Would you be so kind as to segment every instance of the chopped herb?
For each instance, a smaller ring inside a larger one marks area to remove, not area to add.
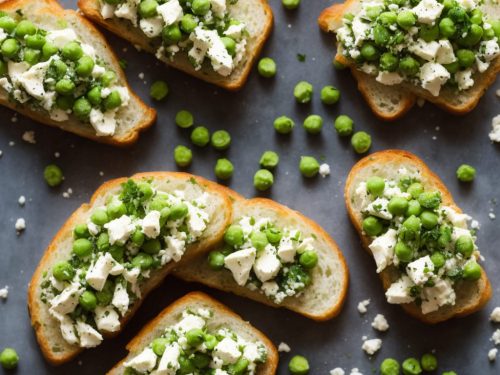
[[[297,56],[297,60],[301,62],[305,62],[306,60],[306,55],[304,54],[298,53]]]

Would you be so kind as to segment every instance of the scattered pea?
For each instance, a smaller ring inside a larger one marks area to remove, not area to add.
[[[229,148],[231,142],[231,138],[230,133],[224,130],[217,130],[212,134],[211,139],[211,143],[214,148],[221,151]]]
[[[309,115],[304,121],[303,126],[306,131],[311,134],[316,134],[320,133],[323,125],[323,120],[321,116],[312,114],[314,115]]]
[[[196,145],[196,146],[203,147],[207,145],[209,143],[210,139],[210,135],[209,131],[206,127],[202,126],[198,126],[192,131],[190,139],[191,139],[192,143]]]
[[[421,358],[421,366],[424,371],[432,371],[436,370],[438,365],[436,356],[432,354],[428,353],[425,353]]]
[[[354,148],[355,152],[360,154],[366,152],[370,149],[371,145],[371,136],[367,133],[363,131],[358,131],[352,136],[351,141],[352,147]]]
[[[192,114],[188,111],[186,110],[182,110],[176,113],[175,120],[176,125],[182,128],[188,128],[194,125],[194,118]]]
[[[51,187],[55,187],[61,184],[63,180],[63,174],[62,170],[58,166],[54,164],[49,164],[51,165],[46,166],[44,170],[44,178],[47,184]]]
[[[167,97],[169,90],[167,83],[163,81],[159,80],[154,82],[151,86],[150,91],[150,95],[154,100],[159,101],[160,101]]]
[[[273,169],[278,165],[279,161],[279,156],[276,152],[272,151],[265,151],[262,155],[260,159],[259,163],[262,168],[269,169]]]
[[[276,118],[274,122],[274,127],[277,132],[281,134],[288,134],[293,130],[294,124],[295,126],[294,121],[290,118],[286,116],[281,116],[277,118]]]
[[[291,374],[294,375],[305,375],[309,373],[309,365],[308,361],[305,357],[298,355],[297,355],[291,358],[288,366]]]
[[[349,116],[345,115],[340,115],[335,119],[334,126],[339,136],[349,136],[352,134],[353,130],[353,121]]]
[[[407,358],[402,364],[403,375],[418,375],[422,373],[422,369],[419,362],[416,358]]]
[[[272,173],[268,170],[266,169],[260,169],[255,173],[253,181],[254,181],[254,185],[257,190],[264,191],[270,189],[274,182],[274,177]]]
[[[473,167],[467,164],[464,164],[460,165],[456,172],[457,177],[459,181],[466,182],[470,182],[474,180],[476,173],[476,169]]]
[[[299,167],[300,171],[304,177],[310,178],[315,176],[318,174],[319,170],[319,164],[317,160],[313,157],[309,156],[302,156],[300,160]]]
[[[400,373],[400,366],[398,362],[394,359],[390,358],[387,358],[381,363],[380,368],[380,374],[383,375],[399,375]]]
[[[214,170],[216,177],[222,180],[226,180],[232,177],[234,169],[233,165],[230,160],[229,160],[225,158],[222,158],[217,160]]]
[[[9,370],[11,370],[17,367],[19,361],[19,357],[17,353],[14,349],[10,348],[5,348],[0,354],[0,363],[4,369]]]
[[[309,82],[303,81],[301,81],[295,86],[294,91],[294,95],[297,101],[297,102],[302,104],[310,102],[312,98],[313,92],[313,87]]]
[[[277,69],[275,61],[272,58],[266,57],[259,60],[257,68],[259,73],[262,77],[269,78],[274,77],[276,74]]]
[[[192,151],[188,148],[187,147],[182,145],[178,145],[174,150],[174,159],[176,164],[180,167],[186,167],[190,165],[192,161]]]
[[[296,9],[300,5],[300,1],[302,0],[282,0],[282,4],[285,9],[292,10]]]
[[[340,91],[333,86],[329,85],[330,86],[325,86],[322,88],[320,96],[321,96],[321,100],[324,104],[331,105],[332,105],[338,102],[340,98]]]

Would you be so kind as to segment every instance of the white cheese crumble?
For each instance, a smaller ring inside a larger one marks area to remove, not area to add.
[[[319,170],[319,174],[324,178],[329,175],[330,175],[331,171],[330,166],[326,163],[324,163],[320,165]]]
[[[36,144],[35,133],[34,131],[25,131],[22,135],[22,140],[23,140],[28,143],[35,144]]]
[[[24,206],[26,202],[26,200],[25,196],[21,195],[18,199],[18,203],[20,206]]]
[[[341,368],[337,367],[338,368],[335,368],[331,370],[330,371],[330,375],[345,375],[345,371]]]
[[[496,361],[496,357],[498,352],[498,350],[497,348],[493,348],[488,351],[488,358],[490,362],[492,362]]]
[[[496,323],[500,323],[500,307],[495,307],[490,316],[490,321]]]
[[[495,345],[500,345],[500,329],[496,329],[493,334],[490,340],[494,342]]]
[[[367,307],[370,303],[370,299],[366,299],[364,300],[359,302],[357,306],[357,309],[360,314],[365,314],[367,311]]]
[[[9,290],[8,292],[9,287],[7,286],[3,287],[5,288],[0,289],[0,299],[4,299],[4,300],[8,298],[8,296]]]
[[[388,330],[389,329],[389,325],[384,315],[380,314],[377,314],[374,319],[371,325],[373,328],[381,332],[384,332]]]
[[[492,129],[489,134],[489,137],[492,142],[500,142],[500,114],[499,114],[492,119]]]
[[[377,338],[375,339],[368,339],[364,341],[362,345],[362,349],[369,355],[373,355],[378,351],[379,351],[382,345],[382,340]]]
[[[285,342],[281,342],[278,347],[278,352],[290,352],[291,350],[290,346],[286,343]]]
[[[26,223],[24,218],[19,218],[16,220],[15,227],[16,231],[20,232],[25,230],[26,226]]]

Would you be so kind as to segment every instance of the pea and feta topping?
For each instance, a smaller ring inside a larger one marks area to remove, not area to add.
[[[221,272],[225,269],[230,271],[236,283],[249,289],[258,291],[277,304],[283,303],[284,298],[298,296],[311,282],[311,272],[318,264],[318,255],[314,248],[314,235],[306,236],[296,229],[276,226],[269,218],[256,219],[248,216],[243,216],[226,230],[224,238],[225,245],[223,249],[211,252],[208,257],[208,263],[210,267]]]
[[[118,192],[108,197],[105,206],[94,208],[87,221],[76,225],[73,232],[72,253],[69,258],[59,260],[52,269],[45,272],[41,295],[42,302],[48,305],[51,316],[59,322],[62,336],[68,343],[85,347],[98,346],[102,340],[102,332],[117,332],[120,328],[120,318],[126,315],[137,300],[141,298],[141,285],[156,270],[172,262],[177,262],[182,258],[187,246],[199,240],[208,225],[209,215],[206,209],[208,194],[204,193],[193,199],[186,199],[182,191],[167,192],[155,187],[153,182],[145,180],[130,180],[123,184]]]
[[[487,70],[490,65],[500,54],[500,20],[493,19],[494,15],[483,13],[480,8],[481,0],[386,0],[362,0],[359,14],[344,14],[343,25],[336,33],[340,46],[339,52],[346,58],[354,62],[359,70],[375,77],[378,82],[387,85],[394,85],[406,82],[422,87],[434,96],[438,96],[443,85],[462,92],[473,87],[476,77]]]
[[[453,207],[444,205],[439,191],[426,189],[423,184],[417,171],[410,172],[405,168],[400,168],[397,178],[391,179],[373,176],[362,182],[357,186],[352,199],[361,209],[363,220],[362,225],[364,234],[372,238],[369,247],[375,260],[378,274],[390,267],[398,272],[399,276],[390,286],[386,292],[386,297],[389,303],[399,304],[414,303],[420,306],[423,314],[434,312],[442,306],[455,304],[458,290],[463,282],[473,282],[481,278],[482,270],[477,261],[480,255],[475,244],[475,235],[468,228],[469,215],[457,212]]]
[[[143,350],[136,356],[124,363],[126,374],[188,374],[199,375],[203,374],[226,375],[232,374],[247,375],[257,374],[257,367],[267,361],[267,350],[262,342],[247,340],[230,328],[222,323],[213,321],[214,312],[208,308],[186,309],[179,318],[178,323],[168,327]]]
[[[72,28],[68,27],[60,29],[47,30],[37,26],[17,13],[10,15],[3,13],[0,17],[0,87],[8,94],[11,101],[28,106],[33,110],[47,114],[53,121],[60,122],[66,121],[72,116],[78,120],[93,127],[97,136],[113,136],[121,120],[117,115],[121,108],[127,106],[130,96],[128,88],[117,85],[116,73],[97,55],[96,50],[90,45],[83,42]]]
[[[227,77],[244,62],[246,53],[248,32],[245,24],[231,17],[229,10],[230,5],[238,0],[195,0],[191,1],[175,0],[102,0],[101,7],[101,14],[104,19],[116,17],[129,20],[134,26],[139,27],[147,37],[156,40],[159,46],[156,53],[156,57],[163,61],[173,60],[177,53],[184,51],[195,70],[201,69],[203,65],[210,63],[213,70],[221,76]]]

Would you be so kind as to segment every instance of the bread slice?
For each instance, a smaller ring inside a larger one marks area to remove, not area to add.
[[[358,202],[352,198],[356,188],[362,181],[375,174],[383,178],[397,178],[397,171],[401,168],[405,168],[411,171],[419,171],[422,183],[426,189],[441,191],[443,205],[449,206],[458,212],[462,212],[455,203],[450,193],[440,178],[433,173],[422,160],[409,152],[398,150],[387,150],[372,154],[359,161],[351,170],[347,178],[345,189],[345,200],[348,214],[355,228],[360,235],[363,247],[371,254],[368,247],[371,242],[371,238],[362,234],[362,216]],[[455,306],[443,306],[436,311],[428,314],[422,314],[421,309],[414,303],[400,305],[408,314],[426,323],[432,324],[444,321],[454,317],[462,317],[477,311],[484,307],[491,297],[492,292],[490,283],[484,271],[481,278],[477,282],[462,281],[455,290],[457,297]],[[385,291],[391,284],[399,278],[400,274],[394,266],[390,266],[379,274]]]
[[[94,47],[98,56],[117,74],[117,83],[127,88],[130,94],[130,102],[128,106],[121,108],[117,114],[120,124],[113,136],[103,137],[97,136],[93,127],[87,123],[83,123],[71,115],[68,120],[60,122],[52,120],[46,111],[34,109],[27,105],[19,104],[9,100],[8,94],[4,89],[0,89],[0,103],[34,120],[50,126],[57,127],[62,129],[96,141],[121,146],[131,144],[137,140],[140,132],[152,125],[156,118],[156,111],[148,106],[132,91],[127,82],[125,76],[113,51],[100,32],[86,19],[73,10],[64,10],[56,0],[13,0],[0,2],[0,11],[12,14],[21,9],[24,16],[38,26],[48,30],[61,29],[61,25],[65,23],[75,31],[79,38]]]
[[[424,99],[453,114],[462,115],[472,111],[491,84],[493,84],[500,69],[500,57],[496,58],[485,72],[474,76],[475,83],[473,87],[467,90],[459,92],[453,89],[445,87],[441,91],[439,96],[435,97],[426,90],[409,83],[404,83],[392,86],[383,85],[375,80],[375,78],[358,70],[354,64],[339,54],[338,49],[336,59],[349,67],[358,82],[358,88],[376,116],[388,121],[400,118],[415,104],[417,97]],[[326,32],[336,32],[342,25],[343,14],[350,13],[356,14],[360,9],[360,0],[348,0],[341,4],[335,4],[325,9],[318,18],[318,23],[321,29]],[[500,6],[490,3],[481,6],[484,14],[488,14],[494,19],[500,15]]]
[[[73,229],[76,224],[85,223],[90,216],[93,208],[101,206],[106,202],[106,198],[119,190],[122,183],[126,182],[129,178],[121,178],[107,182],[97,189],[88,204],[84,204],[73,213],[52,240],[44,254],[32,278],[28,291],[28,306],[31,318],[31,323],[34,329],[43,354],[51,364],[59,364],[69,361],[83,349],[78,346],[68,344],[61,335],[58,322],[49,314],[48,306],[40,300],[41,290],[41,285],[44,280],[44,273],[48,270],[57,262],[68,258],[72,251]],[[203,178],[184,173],[170,172],[151,172],[135,174],[131,179],[151,179],[154,186],[169,193],[179,189],[185,193],[186,198],[196,197],[205,191],[210,195],[207,209],[211,218],[208,225],[200,240],[187,247],[180,263],[188,262],[198,255],[202,255],[220,241],[230,220],[232,213],[231,201],[220,186]],[[174,262],[169,262],[161,269],[151,272],[150,278],[140,285],[142,297],[132,306],[126,316],[121,319],[122,328],[140,306],[142,299],[161,282],[172,269]],[[113,336],[106,333],[105,337]]]
[[[112,368],[107,374],[110,375],[121,375],[125,373],[124,363],[137,355],[157,337],[161,335],[167,327],[171,326],[178,322],[179,317],[186,309],[204,308],[208,308],[214,312],[214,316],[210,321],[210,326],[215,327],[223,326],[228,327],[246,340],[259,341],[263,343],[267,349],[268,354],[266,362],[258,367],[255,373],[257,375],[272,375],[276,373],[278,362],[278,353],[274,345],[265,335],[245,321],[241,317],[219,302],[205,294],[200,292],[191,292],[173,303],[166,308],[155,318],[151,321],[128,343],[126,347],[130,354]]]
[[[267,217],[276,221],[278,227],[282,226],[296,228],[306,236],[312,234],[316,236],[314,246],[319,256],[318,266],[313,269],[312,282],[299,297],[287,297],[280,305],[276,304],[258,291],[253,291],[244,286],[239,286],[234,280],[231,272],[227,270],[215,271],[208,266],[206,255],[202,255],[185,266],[175,268],[174,275],[188,281],[198,282],[225,291],[234,293],[274,307],[284,307],[314,320],[321,321],[330,319],[339,313],[345,299],[348,285],[348,269],[342,253],[332,238],[316,223],[293,210],[268,199],[256,198],[247,200],[235,197],[233,213],[233,222],[243,216],[250,216],[257,219]]]
[[[167,64],[190,75],[229,90],[238,90],[242,88],[250,72],[252,67],[271,31],[273,22],[273,16],[272,11],[266,0],[238,0],[237,4],[228,5],[230,14],[235,18],[245,23],[249,32],[246,58],[228,77],[224,77],[215,72],[211,67],[203,67],[197,72],[188,60],[187,53],[183,52],[177,53],[172,61],[168,60]],[[127,20],[116,18],[104,19],[101,15],[100,6],[102,0],[78,0],[78,6],[85,16],[121,37],[127,40],[135,46],[150,53],[155,54],[161,41],[148,38],[139,27],[135,27]]]

